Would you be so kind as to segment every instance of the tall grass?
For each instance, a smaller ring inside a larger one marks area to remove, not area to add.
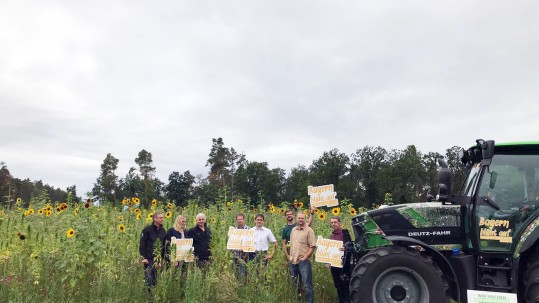
[[[99,207],[63,203],[51,205],[41,201],[33,201],[33,205],[25,209],[20,208],[0,210],[0,302],[143,302],[150,301],[161,302],[297,302],[296,293],[288,277],[287,262],[280,248],[280,232],[285,223],[284,207],[260,206],[256,211],[245,206],[241,201],[225,202],[206,207],[191,204],[184,208],[176,208],[165,202],[156,202],[152,208],[137,210],[131,201],[124,201],[128,207],[110,205]],[[212,247],[213,259],[207,272],[203,272],[193,264],[188,264],[184,278],[178,268],[160,269],[158,283],[150,292],[144,284],[143,268],[139,260],[138,246],[141,230],[152,221],[148,216],[156,210],[164,210],[167,214],[164,225],[167,229],[171,227],[176,216],[182,214],[188,217],[188,226],[194,226],[196,213],[206,213],[209,227],[213,232]],[[231,253],[226,249],[228,227],[235,225],[235,215],[240,212],[245,214],[247,223],[253,226],[255,214],[262,209],[266,217],[265,226],[271,229],[278,240],[279,248],[265,270],[257,272],[250,263],[247,282],[239,280],[235,277]],[[329,270],[322,264],[313,262],[313,280],[316,302],[336,302],[337,298]],[[316,235],[330,236],[328,213],[323,220],[315,218],[313,226]],[[351,217],[348,207],[341,207],[344,224],[349,226]],[[298,206],[298,211],[305,210]]]

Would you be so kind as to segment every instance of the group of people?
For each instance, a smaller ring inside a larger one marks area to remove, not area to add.
[[[172,236],[178,239],[185,238],[192,238],[195,260],[198,267],[207,268],[211,255],[210,243],[212,235],[206,224],[206,216],[201,213],[196,216],[196,226],[186,231],[186,218],[180,214],[176,219],[173,227],[166,232],[162,225],[164,214],[156,211],[153,216],[153,223],[143,229],[140,241],[139,250],[144,267],[146,285],[155,286],[157,282],[157,264],[161,264],[161,259],[166,266],[171,266],[170,247]],[[295,218],[293,210],[286,210],[285,215],[287,223],[283,228],[281,235],[281,242],[285,257],[288,262],[289,272],[295,283],[303,288],[306,302],[313,302],[312,266],[310,259],[316,247],[316,240],[314,232],[311,228],[314,216],[315,209],[313,206],[308,221],[305,213],[299,212]],[[255,252],[244,252],[240,250],[232,251],[235,266],[239,277],[243,279],[247,278],[247,262],[253,262],[256,266],[257,270],[267,266],[268,261],[272,259],[276,251],[277,241],[272,231],[264,226],[264,214],[255,215],[255,227],[249,228],[245,223],[245,216],[241,214],[236,214],[236,229],[254,229],[255,247]],[[347,282],[340,279],[340,268],[331,267],[331,272],[338,295],[340,303],[350,301]],[[343,237],[340,217],[335,216],[330,218],[330,223],[333,230],[330,239],[343,241]],[[155,249],[158,242],[162,249]],[[176,262],[174,266],[180,266]],[[185,267],[181,267],[184,273]]]

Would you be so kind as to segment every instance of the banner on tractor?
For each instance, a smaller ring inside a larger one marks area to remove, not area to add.
[[[468,303],[517,303],[517,295],[513,293],[487,292],[487,291],[467,290],[467,295]]]
[[[334,187],[333,183],[328,185],[318,186],[314,187],[312,186],[308,186],[308,194],[310,197],[310,205],[318,208],[322,206],[332,207],[338,205],[338,199],[336,199],[336,192],[334,191]]]

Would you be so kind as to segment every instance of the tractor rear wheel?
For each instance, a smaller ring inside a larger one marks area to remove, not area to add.
[[[440,303],[449,302],[448,284],[440,269],[429,256],[413,248],[396,246],[389,246],[376,249],[364,256],[359,262],[354,269],[350,283],[350,291],[352,302],[395,303],[424,303],[435,302]]]
[[[526,303],[539,303],[539,249],[535,249],[537,250],[528,258],[527,268],[524,274],[524,297]]]

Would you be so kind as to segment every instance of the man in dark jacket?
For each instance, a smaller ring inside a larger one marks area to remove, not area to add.
[[[139,253],[140,253],[145,272],[145,283],[149,286],[155,286],[157,283],[157,266],[161,263],[157,261],[163,257],[164,242],[166,233],[162,225],[164,215],[160,212],[155,212],[153,215],[153,224],[149,225],[143,229],[140,240],[139,249]]]
[[[210,246],[211,235],[211,231],[206,225],[206,216],[200,212],[196,217],[197,225],[189,230],[188,229],[187,236],[193,239],[194,256],[195,254],[196,262],[197,266],[205,267],[209,265],[211,253]]]

